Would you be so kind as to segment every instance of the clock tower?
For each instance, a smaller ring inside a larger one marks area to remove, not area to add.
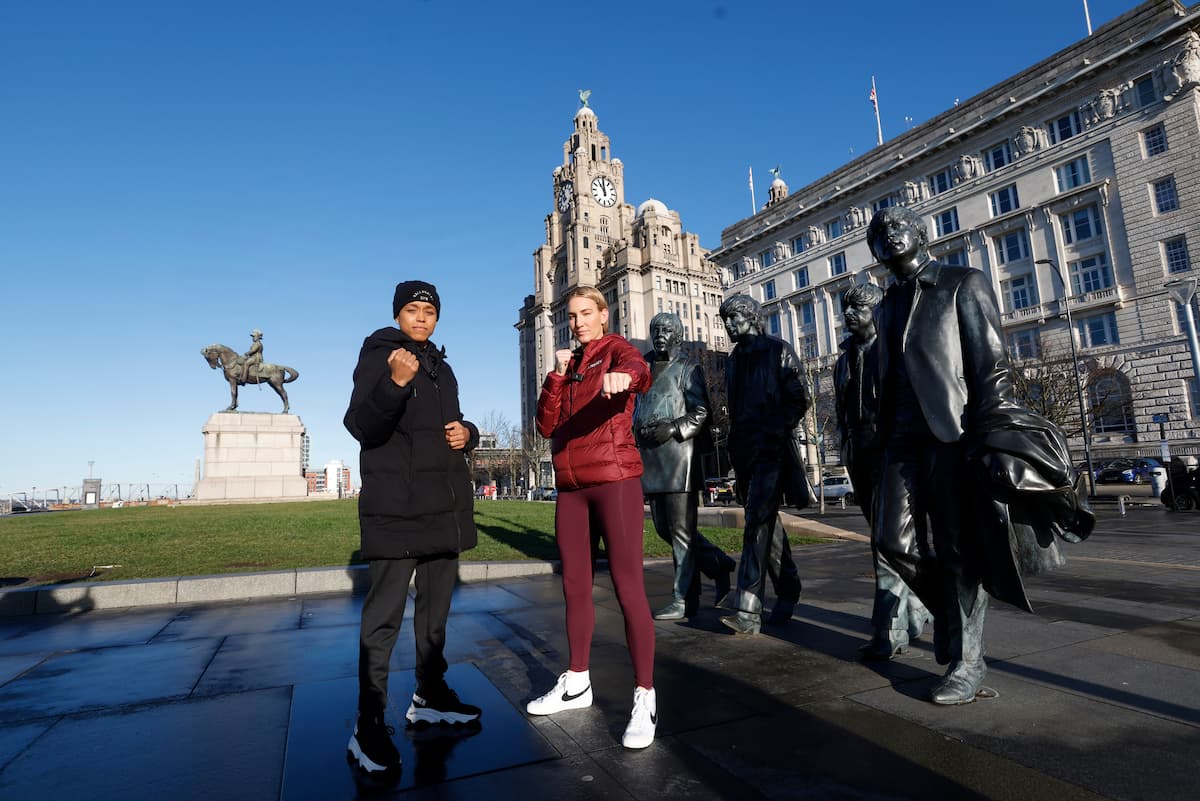
[[[549,212],[545,217],[545,242],[534,251],[534,290],[522,306],[516,326],[519,333],[521,361],[522,427],[531,432],[540,385],[552,366],[555,350],[574,346],[567,319],[565,295],[580,284],[599,288],[609,305],[609,330],[624,336],[636,346],[647,351],[649,319],[659,311],[676,311],[684,324],[686,341],[726,351],[725,334],[717,312],[722,299],[718,270],[701,247],[697,235],[683,231],[679,214],[651,198],[636,208],[625,201],[624,164],[612,155],[609,137],[599,129],[597,115],[587,104],[588,91],[579,93],[582,104],[573,117],[573,134],[563,143],[562,162],[551,172]],[[532,480],[548,484],[541,475]]]

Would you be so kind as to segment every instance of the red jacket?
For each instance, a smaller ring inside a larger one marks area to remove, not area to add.
[[[544,381],[538,404],[536,422],[539,434],[550,439],[557,486],[561,490],[572,490],[641,476],[643,469],[639,451],[632,433],[632,416],[635,395],[648,389],[652,380],[647,363],[641,353],[618,334],[608,334],[576,351],[564,376],[551,372]],[[602,397],[603,375],[610,372],[625,372],[633,378],[629,391],[609,398]]]

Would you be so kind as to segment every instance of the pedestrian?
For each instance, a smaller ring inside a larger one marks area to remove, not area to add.
[[[399,328],[383,327],[365,339],[355,368],[353,394],[343,424],[360,444],[360,467],[363,483],[359,499],[361,554],[369,563],[370,587],[362,608],[359,648],[359,684],[357,724],[348,744],[348,757],[369,775],[399,770],[401,760],[385,721],[389,662],[402,621],[412,577],[416,575],[414,623],[416,689],[405,717],[410,724],[466,723],[479,719],[481,709],[461,701],[444,680],[446,626],[460,553],[476,545],[472,490],[465,454],[479,443],[477,426],[464,420],[459,405],[458,384],[444,352],[430,341],[441,314],[441,300],[434,285],[413,279],[396,285],[392,313]]]
[[[538,403],[536,421],[539,434],[550,439],[558,493],[555,516],[555,534],[561,558],[569,657],[569,669],[560,675],[554,687],[526,705],[530,715],[547,715],[591,705],[593,698],[589,671],[590,649],[595,622],[591,542],[594,534],[604,541],[615,592],[624,617],[626,640],[633,664],[635,684],[633,709],[621,743],[627,748],[645,748],[653,742],[657,721],[657,703],[653,684],[654,630],[644,584],[643,563],[643,499],[640,478],[644,468],[631,430],[634,395],[645,391],[651,382],[649,369],[641,354],[621,336],[607,331],[609,312],[604,296],[593,287],[580,286],[566,294],[568,321],[579,348],[557,350],[554,367],[544,381]]]

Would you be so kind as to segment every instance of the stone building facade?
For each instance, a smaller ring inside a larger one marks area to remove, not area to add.
[[[762,211],[723,230],[720,247],[710,255],[726,275],[726,295],[744,291],[762,302],[772,331],[793,344],[819,376],[818,387],[828,390],[828,374],[844,337],[839,294],[855,283],[887,284],[891,277],[871,257],[865,239],[866,224],[877,209],[901,203],[918,212],[928,225],[932,254],[944,262],[974,267],[988,274],[999,303],[1010,353],[1018,365],[1047,359],[1070,371],[1070,336],[1075,336],[1095,456],[1157,453],[1161,420],[1176,453],[1200,452],[1200,397],[1187,345],[1183,310],[1163,288],[1168,280],[1200,276],[1200,5],[1189,9],[1175,0],[1151,0],[1136,7],[1083,40],[878,147],[797,192],[776,185]],[[1065,322],[1068,303],[1075,330]],[[1082,451],[1081,436],[1071,446]]]
[[[718,311],[722,298],[718,272],[696,234],[684,230],[680,214],[652,197],[636,207],[625,201],[624,163],[613,157],[609,137],[599,129],[596,113],[585,103],[574,116],[574,131],[564,143],[561,164],[553,169],[551,184],[551,211],[545,217],[546,240],[533,252],[534,290],[518,311],[522,425],[531,428],[542,381],[552,367],[555,350],[573,347],[564,295],[579,285],[593,285],[603,293],[610,310],[609,330],[621,334],[643,351],[649,350],[648,323],[657,312],[677,311],[685,327],[685,337],[695,351],[728,351]]]

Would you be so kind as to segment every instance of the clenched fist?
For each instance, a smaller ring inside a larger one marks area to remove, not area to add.
[[[554,372],[559,375],[565,375],[569,362],[573,355],[573,351],[569,349],[560,349],[555,352],[555,365]]]
[[[469,430],[458,421],[454,421],[444,426],[446,442],[452,450],[462,450],[465,446],[469,438]]]
[[[391,373],[391,379],[397,386],[405,387],[415,376],[419,368],[419,362],[416,356],[404,348],[399,348],[392,351],[387,360]]]
[[[618,372],[610,372],[603,375],[603,382],[602,395],[606,398],[610,398],[614,395],[628,390],[632,383],[632,378],[628,373]]]

